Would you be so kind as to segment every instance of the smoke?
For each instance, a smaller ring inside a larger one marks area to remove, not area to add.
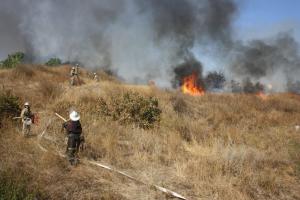
[[[270,41],[256,40],[251,41],[247,44],[242,44],[236,45],[237,54],[234,57],[233,61],[231,65],[230,71],[234,73],[234,76],[244,78],[248,77],[254,80],[258,80],[266,83],[270,83],[280,90],[285,90],[286,84],[291,81],[299,80],[300,68],[300,63],[299,46],[293,37],[287,33],[283,33],[278,35],[274,38],[269,40]]]
[[[179,86],[183,85],[183,81],[184,77],[186,77],[192,74],[196,74],[197,79],[196,82],[198,86],[202,86],[203,89],[204,87],[202,75],[202,64],[197,60],[195,58],[191,53],[189,56],[184,59],[184,62],[178,65],[174,68],[174,77],[172,82],[172,86],[175,88],[177,88]]]
[[[232,74],[237,78],[243,79],[247,77],[265,82],[280,82],[280,87],[289,80],[294,80],[299,74],[299,60],[298,45],[292,37],[286,34],[269,41],[255,40],[246,44],[236,41],[233,35],[232,23],[237,15],[238,6],[234,0],[114,0],[97,0],[83,1],[79,0],[2,0],[0,10],[0,27],[1,57],[13,51],[23,51],[35,62],[44,62],[53,57],[58,57],[64,61],[77,62],[81,63],[87,67],[95,67],[108,69],[115,72],[120,77],[127,81],[137,83],[146,83],[150,80],[163,87],[178,86],[186,73],[196,70],[199,74],[199,79],[202,79],[202,70],[206,68],[201,61],[201,56],[194,56],[195,49],[216,49],[216,56],[224,55],[224,64],[227,68],[227,74]]]
[[[43,62],[52,57],[59,57],[65,61],[77,61],[91,67],[103,67],[112,69],[127,81],[136,82],[146,82],[150,79],[154,79],[158,84],[165,85],[170,84],[172,76],[170,76],[171,66],[175,66],[184,60],[196,43],[209,40],[213,42],[224,44],[231,40],[230,35],[230,26],[235,9],[235,4],[230,0],[206,0],[202,1],[192,0],[132,0],[124,1],[120,0],[104,1],[93,0],[86,2],[78,0],[3,0],[0,12],[9,15],[4,17],[7,22],[13,29],[8,28],[0,34],[0,38],[3,38],[5,33],[13,33],[11,38],[19,38],[25,44],[14,46],[20,50],[24,50],[26,54],[32,55],[35,62]],[[6,50],[11,51],[12,48]]]

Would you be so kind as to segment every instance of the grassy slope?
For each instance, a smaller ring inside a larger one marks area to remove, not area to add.
[[[255,96],[247,95],[219,95],[209,94],[202,97],[192,97],[183,95],[177,92],[163,91],[153,87],[124,85],[102,74],[100,83],[93,82],[87,72],[83,72],[84,85],[72,88],[68,86],[68,66],[56,68],[46,68],[38,66],[13,70],[0,71],[0,86],[10,89],[24,101],[27,100],[33,103],[33,111],[40,112],[40,123],[34,129],[35,134],[41,133],[48,121],[53,119],[46,135],[56,139],[57,143],[42,142],[44,147],[64,151],[63,136],[61,132],[61,121],[53,116],[53,112],[57,111],[66,116],[70,108],[75,108],[80,112],[88,146],[86,150],[81,156],[111,165],[145,181],[168,187],[192,199],[300,199],[300,193],[300,160],[300,133],[295,131],[294,126],[300,123],[300,96],[285,94],[272,95],[265,101]],[[91,166],[81,165],[76,168],[70,168],[65,160],[50,153],[42,153],[36,144],[36,137],[24,139],[20,136],[14,124],[7,123],[7,127],[0,130],[0,151],[1,159],[0,168],[1,176],[6,176],[19,183],[25,181],[27,192],[36,194],[41,198],[64,199],[169,199],[161,193],[112,173]],[[150,130],[143,130],[130,125],[125,126],[101,116],[97,111],[99,97],[106,99],[113,95],[121,94],[127,91],[135,91],[145,96],[154,96],[158,98],[162,114],[160,126]]]

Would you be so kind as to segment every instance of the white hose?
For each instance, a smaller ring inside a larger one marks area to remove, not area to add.
[[[152,184],[148,184],[127,174],[127,173],[120,171],[109,166],[102,164],[98,162],[85,159],[85,162],[108,170],[122,175],[137,182],[150,186],[151,189],[153,187],[160,191],[169,195],[183,200],[187,200],[188,199],[179,194],[175,192],[160,186]],[[49,120],[49,122],[47,125],[47,126],[43,132],[39,135],[37,144],[40,149],[44,152],[48,152],[48,150],[43,147],[40,143],[40,140],[43,138],[53,142],[53,139],[47,138],[49,137],[45,138],[44,136],[49,125],[51,124],[52,120]],[[66,157],[64,154],[58,151],[55,153],[61,157]]]

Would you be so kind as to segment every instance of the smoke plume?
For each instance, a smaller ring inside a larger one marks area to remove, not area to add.
[[[124,1],[120,0],[102,1],[93,0],[86,2],[78,0],[3,0],[0,10],[5,17],[6,30],[1,32],[0,39],[6,34],[12,34],[12,38],[19,38],[23,44],[11,44],[23,51],[28,55],[32,55],[35,62],[43,62],[52,57],[59,57],[65,61],[77,61],[91,67],[108,67],[116,72],[127,81],[136,82],[147,81],[147,79],[155,79],[163,85],[170,84],[172,76],[170,76],[171,66],[175,66],[187,57],[196,43],[210,40],[217,43],[226,44],[231,40],[230,36],[232,16],[235,12],[236,6],[231,0],[206,0],[202,1],[192,0],[132,0]],[[6,50],[10,52],[12,48]]]
[[[232,23],[237,15],[238,6],[234,0],[112,0],[92,0],[88,1],[74,0],[2,0],[0,10],[0,35],[1,49],[0,54],[2,58],[13,51],[23,51],[34,62],[44,62],[53,57],[58,57],[64,61],[81,63],[87,67],[95,67],[108,69],[115,72],[126,81],[137,83],[147,83],[150,79],[160,86],[169,87],[173,84],[179,84],[183,75],[191,70],[189,66],[196,66],[202,79],[202,69],[206,67],[201,65],[201,57],[193,55],[195,49],[208,49],[212,47],[219,50],[220,55],[224,56],[224,66],[227,66],[227,74],[233,74],[238,80],[248,76],[252,79],[265,81],[274,80],[280,80],[281,84],[295,78],[299,74],[299,47],[295,40],[289,35],[284,35],[269,41],[252,41],[246,44],[236,41],[233,35]]]
[[[245,78],[245,77],[249,77],[255,80],[263,80],[276,83],[281,82],[279,83],[285,82],[286,83],[297,80],[300,73],[300,64],[299,45],[289,34],[285,33],[277,36],[269,41],[256,40],[250,41],[247,45],[241,44],[236,46],[238,52],[234,58],[233,62],[231,66],[231,71],[237,76]]]

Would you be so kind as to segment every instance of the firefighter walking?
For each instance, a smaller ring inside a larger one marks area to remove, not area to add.
[[[24,105],[24,107],[21,113],[20,119],[21,117],[23,125],[22,132],[23,136],[26,137],[30,135],[31,133],[31,126],[34,122],[34,116],[31,111],[30,106],[30,105],[27,101]]]
[[[80,144],[82,142],[83,138],[82,133],[82,129],[80,121],[80,116],[76,111],[72,111],[69,116],[70,118],[70,120],[63,123],[63,127],[66,131],[68,139],[67,143],[67,147],[66,151],[68,159],[71,165],[77,165],[78,163],[78,158],[77,154],[79,150]]]

